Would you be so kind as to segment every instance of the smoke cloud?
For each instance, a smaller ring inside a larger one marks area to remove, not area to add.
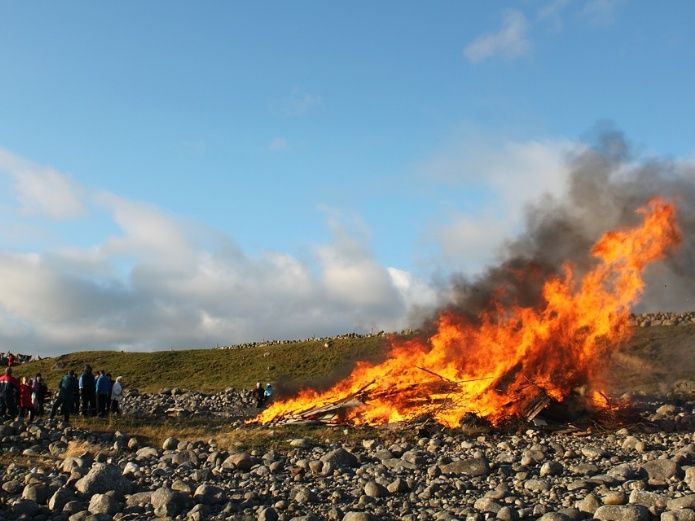
[[[638,160],[624,136],[616,131],[603,131],[592,146],[586,147],[568,157],[569,173],[567,188],[562,195],[547,195],[526,207],[522,234],[504,243],[498,262],[473,279],[458,276],[454,278],[450,307],[474,320],[481,312],[490,308],[493,302],[512,303],[530,307],[540,301],[543,280],[559,271],[563,263],[571,262],[579,275],[592,266],[591,247],[607,230],[636,224],[640,220],[634,211],[658,194],[676,203],[684,241],[674,255],[649,267],[645,275],[646,287],[644,295],[635,311],[681,311],[695,308],[695,174],[695,168],[691,165],[663,159]]]

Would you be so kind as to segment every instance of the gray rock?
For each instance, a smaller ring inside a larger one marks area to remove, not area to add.
[[[113,491],[120,496],[129,493],[132,488],[132,484],[128,479],[123,477],[120,468],[114,465],[99,463],[95,463],[86,476],[78,480],[75,485],[76,490],[85,496],[89,496],[99,493],[105,493],[109,491]]]
[[[675,461],[668,459],[657,459],[645,463],[641,466],[646,472],[651,480],[663,482],[667,481],[672,478],[682,475],[682,472],[679,465]]]
[[[40,510],[40,506],[36,502],[29,500],[20,500],[20,501],[11,506],[11,512],[17,517],[25,516],[28,517],[32,517],[38,514]]]
[[[22,494],[22,498],[28,500],[33,501],[39,504],[45,504],[50,497],[50,491],[47,486],[40,484],[32,485],[34,484],[27,484],[24,488]]]
[[[660,517],[660,521],[695,521],[695,510],[689,509],[680,509],[682,510],[669,511],[663,512]]]
[[[132,494],[126,497],[126,506],[129,507],[140,506],[152,503],[151,502],[151,496],[153,495],[153,491],[145,491]]]
[[[153,447],[143,447],[138,449],[136,453],[136,460],[139,461],[146,459],[153,458],[158,456],[158,450]]]
[[[139,472],[140,472],[140,467],[135,463],[131,461],[130,461],[128,462],[127,462],[123,469],[122,474],[125,476],[135,474]]]
[[[113,496],[112,494],[94,494],[90,500],[88,510],[94,514],[107,514],[112,515],[120,511],[121,507],[117,500]]]
[[[12,495],[16,495],[23,489],[23,485],[16,479],[11,480],[7,481],[2,484],[2,490]]]
[[[291,496],[294,502],[301,505],[312,503],[316,502],[318,499],[317,495],[311,490],[305,487],[299,487],[292,492]]]
[[[227,469],[232,468],[238,469],[242,471],[249,471],[258,461],[249,454],[245,452],[241,452],[230,455],[223,463],[222,467]]]
[[[695,466],[693,467],[687,467],[685,470],[684,482],[687,484],[691,491],[695,492]]]
[[[566,515],[559,512],[548,512],[539,517],[537,521],[569,521],[570,518]]]
[[[304,437],[306,438],[300,438],[294,439],[290,441],[290,446],[294,448],[300,448],[305,449],[309,448],[313,445],[313,441],[311,439]]]
[[[562,474],[564,470],[564,466],[560,463],[555,461],[550,461],[543,463],[540,469],[540,477],[551,476],[558,476]]]
[[[496,513],[500,511],[502,507],[502,505],[496,501],[490,498],[483,497],[478,499],[474,502],[473,508],[483,513]]]
[[[610,491],[604,495],[602,499],[604,505],[623,505],[627,503],[628,499],[623,491]]]
[[[624,464],[618,465],[608,470],[607,475],[615,477],[624,480],[635,479],[639,476],[636,468],[632,464]]]
[[[389,492],[386,487],[374,481],[369,481],[364,487],[364,492],[367,496],[380,498],[381,497],[385,497],[389,495]]]
[[[441,466],[441,473],[448,475],[454,475],[461,474],[474,477],[477,476],[484,476],[490,473],[489,463],[486,458],[482,457],[473,458],[455,461]]]
[[[686,508],[688,509],[695,510],[695,494],[690,494],[685,496],[668,500],[666,506],[668,510],[678,510]]]
[[[176,450],[177,447],[179,442],[175,437],[169,437],[164,441],[162,446],[163,450]]]
[[[603,458],[607,456],[606,450],[601,447],[590,446],[586,446],[581,448],[581,452],[587,459],[592,460],[597,460]]]
[[[66,504],[74,498],[72,491],[64,487],[60,487],[62,488],[57,489],[51,497],[48,502],[48,508],[52,511],[56,512],[61,511]]]
[[[262,508],[259,513],[257,519],[259,521],[277,521],[279,517],[277,512],[273,507]]]
[[[206,505],[196,504],[186,515],[187,521],[202,521],[206,519],[208,515],[209,509]]]
[[[197,487],[194,493],[194,498],[201,503],[208,505],[220,503],[224,501],[223,497],[224,491],[222,488],[204,483]]]
[[[584,518],[584,514],[576,508],[565,508],[558,510],[558,513],[563,514],[568,517],[572,521],[580,521]]]
[[[629,504],[635,504],[642,505],[649,508],[650,507],[662,508],[666,507],[667,498],[660,494],[654,492],[642,490],[632,490],[629,497]]]
[[[398,478],[387,485],[387,489],[390,493],[395,494],[399,494],[404,493],[409,491],[410,489],[406,481],[400,478]]]
[[[330,465],[334,468],[344,468],[342,467],[354,468],[359,466],[359,461],[354,454],[342,448],[338,448],[328,453],[321,457],[321,461]]]
[[[349,511],[345,513],[341,521],[378,521],[378,517],[368,512]]]
[[[505,521],[518,521],[519,517],[517,510],[509,506],[503,506],[497,511],[496,516],[498,520]]]
[[[524,482],[524,489],[534,492],[542,492],[550,490],[550,485],[547,481],[538,479],[529,479]]]
[[[608,505],[599,507],[594,514],[594,519],[598,519],[602,521],[650,521],[651,515],[648,509],[641,505],[614,506]]]
[[[594,514],[598,508],[602,506],[601,502],[595,494],[591,493],[581,500],[576,502],[576,507],[579,511],[584,512],[590,514]]]
[[[174,517],[184,510],[188,502],[186,496],[180,492],[176,492],[166,487],[161,487],[152,493],[150,500],[151,504],[155,511],[155,515],[159,517]]]

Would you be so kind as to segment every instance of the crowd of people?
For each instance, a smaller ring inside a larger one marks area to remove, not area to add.
[[[95,375],[87,364],[78,380],[74,370],[67,371],[59,383],[56,397],[51,408],[49,417],[53,419],[59,410],[67,424],[71,415],[81,412],[84,417],[93,416],[105,417],[109,414],[121,414],[120,402],[123,398],[123,382],[120,376],[113,381],[111,374],[99,370]],[[39,372],[34,378],[23,377],[19,380],[13,376],[13,367],[8,365],[0,379],[0,419],[10,419],[21,418],[31,421],[45,413],[44,408],[50,394],[48,387]]]
[[[11,367],[25,363],[34,360],[40,360],[40,357],[36,356],[20,354],[21,353],[12,353],[10,350],[5,353],[0,352],[0,366],[7,367]]]
[[[32,378],[24,376],[20,380],[13,376],[12,366],[8,366],[0,378],[0,418],[25,418],[30,422],[37,416],[42,416],[44,412],[44,406],[49,394],[48,388],[39,372]]]
[[[273,393],[272,385],[268,382],[264,388],[261,382],[257,382],[255,394],[256,394],[256,404],[257,408],[263,408],[270,400]]]
[[[58,395],[53,405],[50,416],[52,419],[60,408],[65,422],[69,422],[70,413],[76,414],[80,412],[85,418],[94,416],[105,417],[109,414],[121,414],[120,402],[123,398],[123,383],[121,375],[113,381],[112,375],[104,371],[97,371],[95,375],[90,365],[86,365],[78,380],[74,371],[67,372],[61,380],[58,390]]]
[[[85,417],[105,417],[110,414],[120,415],[123,396],[123,380],[120,375],[114,380],[111,374],[104,371],[94,373],[90,365],[85,365],[84,370],[78,378],[74,370],[68,370],[61,379],[49,415],[52,420],[59,411],[62,415],[65,423],[69,423],[71,415],[80,414]],[[51,394],[40,372],[32,378],[24,376],[20,380],[13,376],[13,366],[5,367],[4,373],[0,378],[0,420],[23,418],[30,422],[45,414],[45,407]],[[258,381],[255,389],[256,407],[260,409],[266,406],[272,398],[273,388],[269,382],[264,386]]]

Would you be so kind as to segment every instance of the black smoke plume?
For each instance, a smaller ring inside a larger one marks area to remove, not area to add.
[[[604,130],[594,144],[568,158],[570,169],[567,190],[561,197],[546,195],[527,207],[525,214],[524,231],[517,237],[505,243],[498,264],[487,269],[479,278],[468,280],[460,276],[454,279],[450,309],[474,321],[482,311],[490,310],[494,302],[530,306],[540,303],[543,282],[551,275],[558,273],[564,262],[572,262],[579,276],[595,262],[590,255],[591,247],[607,230],[636,224],[640,220],[634,211],[658,194],[675,203],[678,209],[678,221],[683,233],[683,243],[672,256],[649,267],[645,275],[646,287],[644,296],[635,311],[681,311],[695,309],[695,166],[664,159],[637,159],[622,133]]]

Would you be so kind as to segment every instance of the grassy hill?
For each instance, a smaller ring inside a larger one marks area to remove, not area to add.
[[[222,390],[229,387],[242,388],[254,387],[256,381],[271,381],[287,386],[306,382],[315,385],[327,380],[337,371],[346,374],[356,360],[377,360],[383,356],[388,341],[385,336],[334,339],[329,347],[325,347],[323,341],[311,341],[264,345],[230,350],[206,349],[144,353],[129,353],[102,351],[77,352],[19,366],[15,373],[19,375],[30,375],[40,371],[47,378],[51,388],[55,388],[66,369],[74,369],[79,375],[85,363],[91,364],[94,370],[105,369],[114,376],[122,375],[127,385],[151,392],[157,391],[163,387],[177,387],[206,391]],[[608,365],[606,378],[616,392],[640,390],[649,392],[658,391],[679,378],[695,379],[695,324],[636,328],[633,338],[616,353]]]
[[[329,347],[324,347],[324,341],[311,341],[261,345],[254,347],[231,349],[199,349],[137,353],[106,351],[93,351],[77,352],[18,366],[15,371],[16,376],[33,375],[39,372],[47,379],[50,388],[55,388],[66,370],[74,369],[79,376],[85,364],[90,364],[94,370],[105,370],[114,376],[122,375],[127,385],[148,392],[154,392],[164,387],[176,387],[205,391],[222,390],[229,387],[240,388],[254,387],[257,381],[315,382],[325,379],[334,372],[350,368],[355,360],[377,360],[384,352],[387,341],[383,335],[357,338],[339,338],[332,340]]]

